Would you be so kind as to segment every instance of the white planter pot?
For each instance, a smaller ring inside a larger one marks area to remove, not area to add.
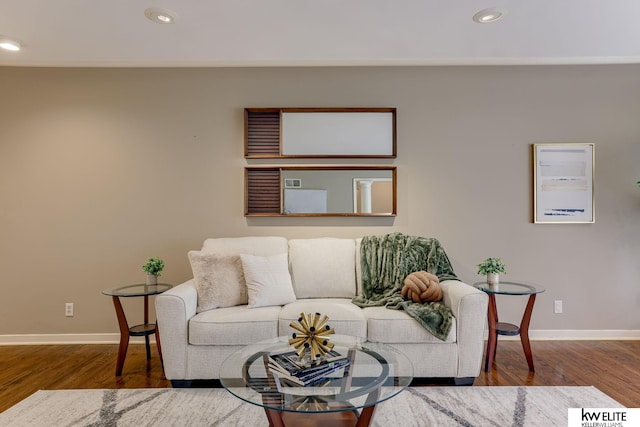
[[[489,285],[498,285],[499,283],[499,273],[489,273],[487,274],[487,278],[486,280]]]
[[[152,274],[147,274],[146,281],[146,285],[156,285],[157,283],[157,276],[156,276]]]

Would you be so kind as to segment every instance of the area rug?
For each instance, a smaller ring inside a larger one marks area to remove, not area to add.
[[[264,412],[260,407],[239,400],[223,389],[120,389],[116,390],[78,390],[40,391],[0,414],[0,426],[22,427],[47,426],[236,426],[248,427],[269,425]],[[400,426],[404,427],[447,426],[567,426],[568,408],[610,408],[623,406],[594,387],[412,387],[377,406],[372,425],[377,427]]]

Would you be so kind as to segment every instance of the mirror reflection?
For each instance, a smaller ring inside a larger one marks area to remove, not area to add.
[[[372,178],[354,178],[353,184],[354,204],[354,213],[387,213],[391,214],[393,211],[393,185],[392,178],[387,178],[376,177]]]
[[[325,169],[315,168],[282,168],[282,174],[283,214],[288,215],[395,215],[395,185],[394,180],[395,168],[380,167],[371,169],[363,168],[354,169],[340,168]]]

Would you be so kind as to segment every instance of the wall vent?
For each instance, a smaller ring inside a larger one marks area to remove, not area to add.
[[[286,179],[284,180],[284,184],[285,188],[302,188],[301,179],[296,179],[292,178],[290,179]]]

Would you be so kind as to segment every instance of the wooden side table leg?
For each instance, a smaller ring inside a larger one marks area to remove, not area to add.
[[[497,325],[498,321],[497,312],[496,299],[494,294],[489,294],[488,317],[488,321],[489,335],[486,349],[485,364],[485,372],[488,372],[493,364],[497,347]]]
[[[144,325],[148,325],[148,297],[146,294],[144,297]],[[150,343],[149,335],[145,335],[145,340],[146,352],[147,360],[151,360]]]
[[[150,360],[151,358],[150,345],[150,340],[149,335],[146,335],[145,338],[146,356],[147,360]]]
[[[528,333],[530,321],[536,297],[536,294],[530,294],[528,302],[521,322],[520,329],[520,335],[521,341],[530,372],[534,372],[534,366]]]
[[[121,376],[126,355],[127,352],[130,335],[128,324],[119,297],[114,296],[112,297],[117,316],[120,332],[120,339],[119,348],[116,366],[116,376]]]

